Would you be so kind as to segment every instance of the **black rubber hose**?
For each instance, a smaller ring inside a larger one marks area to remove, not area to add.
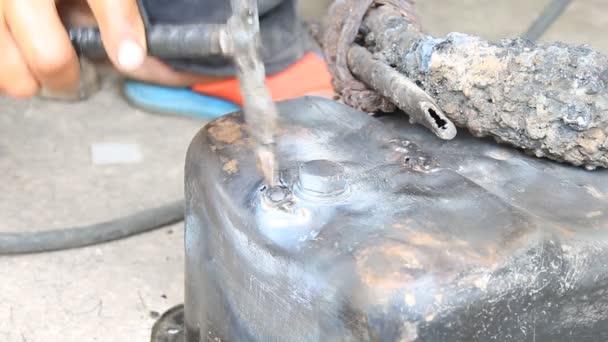
[[[563,13],[571,2],[571,0],[553,0],[544,10],[538,18],[534,22],[531,26],[523,36],[523,37],[532,41],[538,40],[554,23]]]
[[[0,255],[30,254],[71,249],[94,245],[112,241],[154,230],[165,226],[183,221],[184,217],[184,201],[180,200],[160,207],[149,209],[117,219],[87,226],[45,231],[14,233],[0,233]]]

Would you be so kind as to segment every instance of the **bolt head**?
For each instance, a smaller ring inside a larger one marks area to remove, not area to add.
[[[342,165],[328,160],[315,160],[301,164],[299,168],[299,173],[298,184],[301,190],[313,195],[319,195],[323,196],[334,195],[342,193],[347,189],[347,182],[345,176],[345,171]]]

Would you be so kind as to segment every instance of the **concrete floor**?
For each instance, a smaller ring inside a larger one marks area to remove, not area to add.
[[[116,77],[107,76],[103,90],[87,102],[72,104],[35,100],[19,102],[0,97],[0,170],[4,181],[0,183],[0,231],[25,231],[94,223],[167,202],[182,197],[183,163],[188,142],[204,123],[151,114],[132,108],[120,98]],[[14,342],[37,341],[148,341],[156,315],[183,301],[183,271],[182,224],[151,233],[108,244],[70,251],[18,257],[0,257],[0,341]],[[451,31],[473,32],[492,39],[513,36],[524,31],[548,0],[426,0],[418,2],[421,15],[429,33],[442,34]],[[575,0],[571,8],[545,38],[577,43],[588,43],[608,53],[608,41],[601,39],[602,29],[608,27],[608,2],[601,0]],[[92,162],[91,146],[100,143],[134,143],[141,153],[141,161],[132,164],[99,165]],[[312,15],[314,8],[307,8],[307,15]]]

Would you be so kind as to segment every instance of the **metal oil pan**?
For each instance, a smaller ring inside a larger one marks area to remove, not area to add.
[[[282,128],[278,138],[282,185],[277,188],[267,188],[256,168],[252,142],[240,112],[212,121],[194,138],[188,153],[186,167],[186,282],[184,307],[168,312],[157,325],[153,341],[488,341],[608,341],[608,173],[603,170],[593,172],[529,157],[519,152],[462,133],[453,141],[445,142],[395,116],[378,119],[335,102],[319,98],[307,97],[279,103]],[[177,339],[166,339],[170,330]]]

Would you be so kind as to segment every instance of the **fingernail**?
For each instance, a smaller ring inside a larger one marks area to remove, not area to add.
[[[127,40],[122,42],[119,48],[118,56],[118,60],[120,67],[127,71],[132,71],[140,67],[143,62],[145,57],[143,48],[138,44],[131,40]]]

